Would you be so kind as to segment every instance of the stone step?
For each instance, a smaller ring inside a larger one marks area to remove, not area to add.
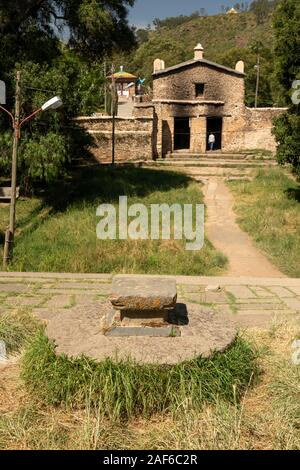
[[[246,154],[246,153],[237,154],[229,153],[231,154],[215,152],[210,153],[210,152],[202,154],[187,153],[175,152],[176,153],[169,154],[166,158],[166,159],[177,160],[185,160],[206,159],[223,159],[244,160],[248,158],[253,158],[253,155]]]
[[[233,160],[229,161],[221,160],[200,160],[192,160],[188,161],[182,160],[173,160],[157,160],[153,166],[172,167],[182,167],[187,168],[191,167],[208,168],[215,168],[213,167],[222,168],[258,168],[263,167],[276,166],[277,163],[272,161],[263,162],[261,161],[247,161]]]
[[[0,200],[11,200],[11,188],[10,186],[8,187],[0,187]],[[19,197],[20,189],[18,186],[16,189],[16,196],[17,200]]]
[[[273,161],[275,160],[274,156],[268,156],[260,154],[252,153],[228,153],[208,152],[203,154],[183,153],[179,152],[175,152],[167,155],[164,159],[181,160],[195,160],[201,159],[208,160],[212,159],[213,160],[217,159],[220,160],[239,160],[268,161]]]

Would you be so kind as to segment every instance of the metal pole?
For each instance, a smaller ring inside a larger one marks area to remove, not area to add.
[[[114,66],[112,66],[112,166],[114,166],[115,162],[115,126],[116,108],[117,105],[116,100],[116,85],[114,73]]]
[[[107,63],[105,58],[104,63],[104,109],[106,114],[107,112],[107,81],[106,83],[107,77]]]
[[[258,97],[259,91],[260,73],[260,54],[258,54],[257,59],[257,67],[256,65],[257,71],[257,77],[256,86],[255,103],[255,108],[259,107],[258,106]]]
[[[15,229],[16,207],[16,197],[17,175],[17,166],[18,146],[20,134],[20,102],[21,98],[20,79],[21,75],[19,71],[17,72],[16,83],[15,110],[14,131],[12,161],[11,184],[11,196],[10,209],[9,226],[6,232],[3,259],[3,268],[6,269],[9,262],[12,258],[13,252],[13,245]]]
[[[113,111],[112,122],[112,166],[114,166],[115,162],[115,111]]]

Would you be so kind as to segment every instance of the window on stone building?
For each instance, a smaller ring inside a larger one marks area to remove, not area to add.
[[[196,95],[197,99],[199,97],[203,97],[204,95],[205,84],[203,83],[196,83],[195,86]]]

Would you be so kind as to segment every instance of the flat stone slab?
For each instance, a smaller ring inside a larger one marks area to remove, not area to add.
[[[29,307],[33,307],[40,304],[43,300],[43,297],[35,296],[37,297],[28,297],[15,296],[11,297],[8,297],[5,301],[6,305],[8,305],[12,307],[24,307],[28,306]]]
[[[0,283],[0,292],[8,292],[19,293],[23,293],[29,290],[29,288],[26,284],[10,283],[8,284],[4,283]]]
[[[212,356],[214,352],[224,352],[235,340],[237,333],[237,327],[228,315],[214,312],[195,304],[179,305],[181,316],[174,327],[179,328],[181,336],[177,337],[170,336],[166,337],[140,336],[110,337],[105,335],[101,326],[104,317],[111,315],[113,310],[110,302],[89,303],[84,309],[80,306],[73,307],[63,312],[58,312],[47,318],[47,326],[46,331],[49,338],[55,341],[58,354],[64,353],[70,357],[78,358],[83,354],[100,362],[108,358],[117,361],[131,359],[138,363],[159,364],[173,365],[185,361],[190,361],[199,356],[207,358]]]
[[[257,296],[246,286],[241,286],[234,286],[226,287],[226,291],[233,295],[236,299],[247,299],[256,298],[257,300]]]
[[[54,295],[50,300],[49,299],[45,305],[46,307],[53,308],[51,307],[58,308],[65,308],[69,306],[70,306],[71,300],[71,296],[62,294],[63,295]]]
[[[175,307],[177,299],[177,294],[176,281],[173,279],[154,277],[148,278],[116,276],[113,280],[112,287],[112,291],[109,299],[116,310],[124,311],[143,312],[170,310]]]

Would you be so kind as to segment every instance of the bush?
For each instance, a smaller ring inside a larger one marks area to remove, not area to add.
[[[29,115],[55,94],[62,98],[63,104],[62,108],[56,112],[49,112],[41,113],[22,127],[19,151],[18,172],[21,178],[20,184],[28,191],[36,184],[52,182],[66,176],[70,160],[79,156],[89,156],[88,148],[91,144],[91,138],[85,129],[79,128],[74,121],[74,117],[83,114],[90,114],[101,109],[103,105],[103,73],[101,65],[97,64],[90,66],[71,52],[64,52],[51,66],[45,65],[41,66],[32,62],[26,62],[16,65],[21,72],[22,107],[21,112],[21,118]],[[6,176],[10,173],[13,132],[8,128],[9,120],[1,117],[0,128],[7,129],[0,137],[1,154],[0,159],[0,169]]]
[[[273,132],[275,136],[276,140],[278,144],[277,153],[277,159],[280,164],[290,163],[293,167],[295,172],[300,176],[300,114],[286,113],[276,118],[274,122],[275,126]]]
[[[300,24],[300,5],[298,0],[281,0],[278,5],[274,15],[273,23],[275,34],[275,76],[277,83],[284,93],[289,106],[289,111],[275,120],[275,125],[274,134],[278,143],[278,150],[277,154],[278,160],[281,164],[288,163],[292,164],[296,173],[300,174],[300,106],[292,100],[292,94],[294,94],[293,83],[300,78],[299,44]]]
[[[0,132],[0,168],[4,174],[9,174],[9,172],[11,168],[12,146],[12,134],[11,130],[6,132]]]
[[[20,160],[20,164],[26,166],[27,170],[27,175],[31,180],[36,181],[40,180],[46,182],[54,181],[64,173],[66,163],[69,159],[68,154],[68,144],[64,136],[50,131],[47,135],[36,135],[25,144]]]

